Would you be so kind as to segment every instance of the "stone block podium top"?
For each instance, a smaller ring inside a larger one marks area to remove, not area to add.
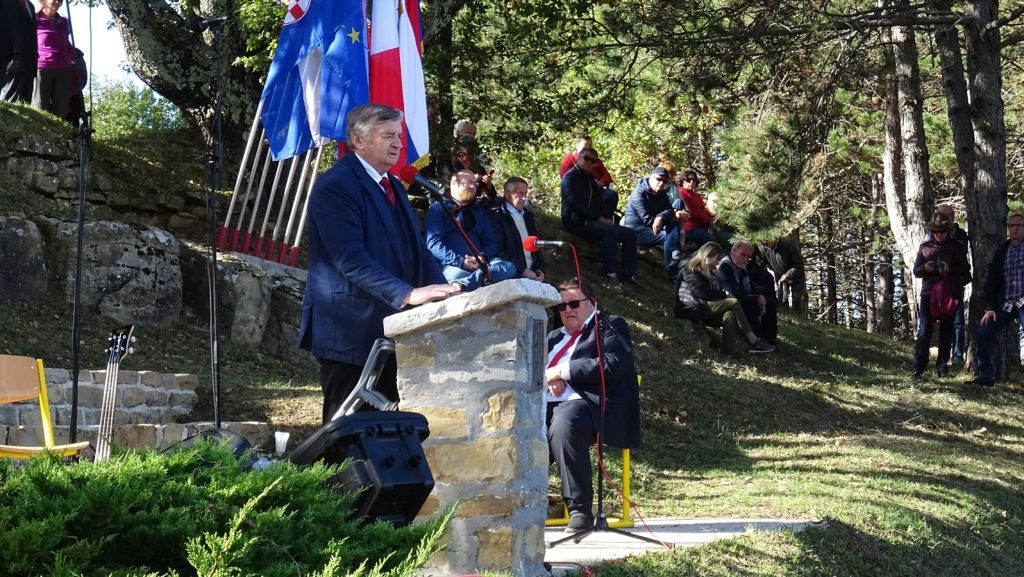
[[[393,338],[403,334],[464,317],[468,315],[502,307],[517,302],[533,303],[545,308],[561,303],[561,295],[554,286],[529,279],[514,279],[500,282],[468,293],[454,295],[444,300],[425,304],[389,316],[384,319],[384,331],[387,336]]]

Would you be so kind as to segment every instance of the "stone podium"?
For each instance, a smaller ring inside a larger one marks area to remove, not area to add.
[[[428,419],[430,435],[423,445],[436,484],[419,516],[432,516],[455,502],[459,504],[445,543],[447,549],[432,560],[426,574],[447,575],[490,570],[509,571],[520,577],[534,577],[548,574],[543,568],[548,469],[548,452],[543,423],[545,412],[543,390],[546,355],[546,308],[562,301],[554,286],[524,279],[506,281],[387,317],[384,322],[385,334],[395,340],[401,410],[421,413]]]

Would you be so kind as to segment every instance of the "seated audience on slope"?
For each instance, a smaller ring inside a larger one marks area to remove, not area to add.
[[[625,214],[622,220],[622,225],[633,230],[636,236],[637,245],[643,247],[662,246],[664,251],[665,267],[669,265],[674,247],[678,245],[679,235],[677,212],[672,207],[666,195],[666,191],[671,179],[667,170],[660,166],[654,169],[649,176],[640,179],[629,198]]]
[[[753,245],[745,241],[737,241],[733,245],[728,256],[721,260],[718,266],[718,278],[721,289],[727,294],[739,301],[754,333],[773,345],[777,345],[777,301],[774,289],[774,281],[770,275],[751,261],[754,251]]]
[[[498,256],[514,264],[517,277],[527,278],[541,282],[545,280],[542,251],[530,252],[524,249],[523,242],[528,236],[537,236],[537,229],[533,214],[527,207],[529,195],[529,186],[526,180],[520,177],[514,176],[508,179],[503,188],[503,201],[496,204],[489,211],[498,244]]]
[[[474,290],[487,282],[485,268],[490,270],[490,282],[494,283],[514,277],[515,265],[498,257],[498,244],[487,212],[476,203],[477,197],[476,192],[477,176],[472,171],[463,169],[454,173],[451,178],[451,199],[431,205],[426,214],[424,222],[427,247],[441,266],[444,277],[449,283],[461,285],[462,290]],[[464,238],[462,231],[480,254],[479,259]]]
[[[682,171],[679,182],[679,199],[673,203],[674,210],[684,212],[680,219],[683,223],[686,243],[700,246],[713,240],[712,235],[714,216],[697,190],[700,181],[696,171],[692,169]]]
[[[612,214],[618,210],[618,194],[612,187],[613,178],[599,158],[590,165],[588,170],[600,187],[605,205]],[[566,173],[576,165],[583,148],[594,148],[593,140],[589,134],[580,132],[577,136],[577,143],[575,151],[564,156],[561,162],[559,170],[559,179],[564,178]]]
[[[725,294],[719,286],[717,268],[722,256],[722,250],[718,244],[711,242],[704,245],[682,266],[678,277],[674,313],[676,317],[702,323],[709,326],[720,326],[723,330],[723,349],[726,354],[737,354],[736,341],[741,335],[748,343],[748,353],[768,353],[775,350],[774,346],[755,335],[739,301]]]

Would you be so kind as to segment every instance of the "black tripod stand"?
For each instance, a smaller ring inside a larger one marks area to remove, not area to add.
[[[598,422],[598,436],[596,446],[599,468],[597,494],[597,513],[594,525],[582,531],[552,542],[547,547],[552,548],[571,540],[575,543],[578,543],[591,534],[599,532],[613,533],[662,546],[666,544],[656,539],[610,527],[604,508],[604,492],[603,449],[605,414],[607,397],[604,382],[604,376],[602,367],[601,382],[600,406]],[[603,319],[601,313],[597,312],[594,320],[595,326],[594,330],[599,332],[594,336],[598,347],[599,366],[603,364],[601,350],[601,336],[600,332]],[[607,330],[612,330],[610,322],[606,327]]]

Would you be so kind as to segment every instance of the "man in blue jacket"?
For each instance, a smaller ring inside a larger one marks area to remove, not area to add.
[[[415,215],[400,181],[386,172],[397,162],[402,144],[402,112],[387,106],[371,104],[355,108],[348,114],[346,127],[347,141],[350,152],[316,182],[308,203],[308,273],[299,332],[299,345],[317,358],[321,366],[321,386],[324,392],[323,421],[327,423],[355,387],[374,341],[383,335],[383,318],[406,307],[445,298],[459,288],[448,285],[420,237]],[[393,357],[383,370],[376,389],[397,402],[396,367]]]
[[[654,168],[649,177],[641,178],[628,199],[627,208],[621,225],[633,230],[637,238],[637,245],[642,247],[663,246],[665,265],[667,269],[671,261],[673,251],[679,247],[679,234],[678,219],[686,212],[674,210],[667,194],[671,181],[670,175],[664,167],[659,166]]]
[[[448,282],[459,285],[464,290],[474,290],[489,282],[498,282],[515,277],[515,265],[497,256],[499,252],[497,239],[486,211],[477,204],[477,175],[469,169],[463,169],[454,173],[451,178],[450,191],[451,199],[436,203],[429,208],[425,217],[426,246],[441,266],[443,275]]]

